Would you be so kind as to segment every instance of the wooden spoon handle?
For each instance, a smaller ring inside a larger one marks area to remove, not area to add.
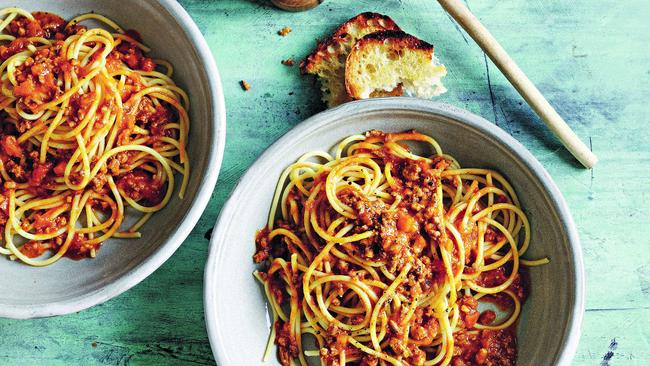
[[[460,0],[437,0],[440,4],[465,30],[484,51],[526,101],[564,145],[586,168],[591,168],[599,161],[596,156],[578,137],[530,80],[492,35]]]

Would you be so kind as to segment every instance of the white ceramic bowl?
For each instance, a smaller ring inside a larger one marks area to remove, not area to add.
[[[220,366],[243,365],[262,365],[261,357],[268,337],[270,322],[262,289],[251,274],[256,268],[252,261],[255,231],[265,225],[274,189],[282,170],[306,151],[328,149],[344,137],[373,129],[395,132],[414,128],[435,138],[446,152],[457,158],[461,166],[494,168],[505,175],[518,193],[521,203],[531,222],[532,228],[531,246],[527,255],[533,258],[549,256],[550,264],[530,269],[531,289],[518,325],[519,365],[564,365],[570,363],[577,347],[584,304],[584,275],[581,251],[577,231],[562,195],[540,163],[518,142],[495,125],[471,113],[451,106],[424,100],[404,98],[387,98],[353,102],[319,114],[303,122],[277,141],[257,160],[243,177],[223,209],[214,230],[205,275],[205,309],[207,329],[215,358]],[[279,365],[274,356],[268,365]]]
[[[174,0],[127,0],[114,1],[92,0],[21,0],[16,4],[29,11],[51,11],[67,19],[79,14],[92,11],[108,16],[126,29],[132,28],[140,32],[145,43],[152,48],[152,55],[170,61],[175,67],[174,80],[190,94],[190,134],[188,140],[188,152],[192,168],[186,195],[182,201],[175,195],[168,206],[156,214],[141,230],[143,235],[141,239],[111,239],[104,243],[96,259],[77,261],[63,259],[46,268],[35,268],[0,257],[0,317],[25,318],[51,316],[75,312],[105,301],[127,290],[144,279],[166,261],[183,242],[198,220],[206,206],[216,183],[225,143],[225,113],[224,100],[218,72],[211,53],[200,31],[185,10]]]

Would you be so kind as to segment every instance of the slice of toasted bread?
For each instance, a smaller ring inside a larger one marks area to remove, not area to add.
[[[402,31],[383,31],[366,35],[355,44],[346,61],[345,78],[347,92],[353,99],[363,99],[374,96],[378,93],[392,91],[397,87],[401,86],[407,95],[429,98],[447,91],[440,80],[446,75],[446,69],[434,55],[434,46]]]
[[[351,36],[353,40],[349,45],[351,48],[357,40],[370,33],[385,30],[400,30],[396,23],[389,17],[382,14],[370,12],[365,12],[357,15],[344,23],[332,34],[332,38],[342,37],[349,41]]]
[[[345,65],[348,54],[356,42],[365,35],[379,31],[390,30],[400,30],[392,19],[387,16],[376,13],[365,12],[358,15],[345,22],[333,33],[331,37],[319,43],[315,51],[302,61],[300,66],[303,73],[318,75],[321,86],[322,97],[329,107],[335,106],[347,101],[351,100],[346,91],[345,82]]]

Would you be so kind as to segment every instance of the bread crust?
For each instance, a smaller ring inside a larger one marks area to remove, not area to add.
[[[347,41],[351,30],[355,28],[364,29],[371,27],[376,28],[376,31],[387,30],[400,30],[396,23],[389,17],[382,14],[370,12],[365,12],[357,15],[339,26],[330,37],[323,41],[318,42],[317,48],[300,63],[300,69],[303,74],[315,73],[318,65],[328,58],[341,56],[345,50],[341,45]]]
[[[371,12],[363,12],[350,19],[341,25],[332,35],[334,37],[340,37],[349,34],[351,29],[355,26],[361,28],[372,27],[377,25],[386,30],[400,30],[399,26],[388,16],[382,14]]]
[[[401,31],[387,30],[389,31],[382,31],[369,34],[360,39],[353,47],[346,61],[346,65],[345,82],[348,95],[354,99],[361,98],[359,86],[355,85],[353,77],[355,73],[347,71],[354,70],[354,65],[359,65],[361,56],[366,48],[375,46],[384,47],[386,51],[402,52],[408,50],[415,52],[421,52],[426,55],[429,60],[433,59],[434,49],[433,45],[405,32]]]
[[[434,47],[433,45],[401,30],[385,30],[387,31],[382,31],[371,33],[365,36],[357,42],[354,48],[359,48],[364,46],[364,44],[376,42],[377,43],[385,43],[385,41],[393,42],[394,45],[399,45],[412,50],[420,50],[433,51]]]

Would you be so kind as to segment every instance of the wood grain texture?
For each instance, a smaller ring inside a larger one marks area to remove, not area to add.
[[[213,224],[224,201],[243,172],[268,145],[302,120],[323,109],[317,88],[309,78],[301,77],[296,66],[286,67],[279,62],[290,57],[299,60],[313,48],[315,39],[325,36],[344,20],[362,11],[378,11],[392,16],[403,29],[435,44],[436,52],[450,70],[445,82],[450,91],[438,99],[475,112],[500,126],[524,144],[541,161],[563,191],[579,227],[587,270],[587,307],[580,346],[574,365],[647,365],[650,354],[650,225],[645,222],[650,215],[650,169],[650,123],[647,111],[650,92],[650,8],[646,0],[615,1],[567,0],[467,0],[469,6],[584,141],[589,141],[601,160],[593,171],[580,168],[475,44],[455,25],[434,0],[328,0],[311,11],[293,14],[277,10],[264,1],[240,1],[182,0],[182,5],[190,12],[204,34],[216,58],[224,84],[227,105],[228,127],[226,153],[218,185],[207,210],[192,233],[172,258],[148,279],[128,292],[104,304],[71,316],[25,321],[0,320],[0,365],[214,365],[204,325],[202,302],[202,274],[209,241],[204,237]],[[286,25],[294,30],[286,38],[276,35]],[[246,92],[240,88],[239,80],[247,80],[252,88]]]

